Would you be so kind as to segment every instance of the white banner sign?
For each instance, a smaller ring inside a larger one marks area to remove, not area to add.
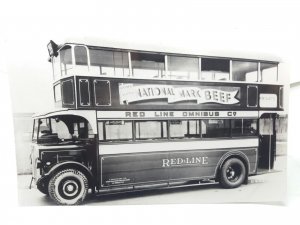
[[[235,98],[238,92],[238,88],[231,87],[226,88],[232,90],[234,91],[226,91],[219,88],[205,87],[187,87],[167,85],[150,85],[128,84],[122,84],[122,82],[119,86],[120,99],[120,103],[123,104],[148,100],[163,99],[167,99],[168,104],[169,103],[181,102],[186,101],[195,101],[199,104],[204,103],[216,103],[228,105],[239,103],[239,100]],[[224,86],[223,89],[226,89]]]

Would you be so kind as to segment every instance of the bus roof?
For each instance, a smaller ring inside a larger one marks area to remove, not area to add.
[[[85,117],[87,115],[91,114],[96,114],[96,112],[95,111],[87,110],[78,110],[63,108],[59,108],[61,109],[55,109],[48,111],[44,112],[36,113],[31,117],[34,119],[47,118],[52,117],[64,115],[73,115]]]
[[[69,38],[62,42],[62,46],[66,44],[80,44],[88,46],[94,46],[115,49],[120,49],[136,51],[146,51],[160,53],[166,53],[188,55],[204,56],[213,57],[224,58],[241,59],[260,60],[265,61],[278,62],[282,61],[280,57],[270,54],[262,52],[237,51],[216,49],[207,47],[204,47],[200,44],[191,48],[189,47],[185,48],[181,48],[177,46],[167,46],[147,44],[140,42],[139,43],[135,42],[123,42],[112,40],[102,39],[98,38],[82,37],[80,38]]]
[[[53,117],[66,116],[75,116],[84,118],[89,121],[90,124],[93,130],[94,131],[96,132],[97,131],[96,118],[96,111],[94,110],[83,110],[65,109],[57,109],[55,110],[42,113],[37,113],[32,116],[33,119],[41,119]]]
[[[43,118],[50,117],[56,115],[61,115],[59,114],[64,115],[62,114],[68,113],[66,112],[70,110],[68,109],[54,109],[47,111],[43,112],[39,112],[32,115],[33,120],[34,119]]]

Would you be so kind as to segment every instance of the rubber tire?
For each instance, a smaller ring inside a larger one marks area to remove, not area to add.
[[[58,204],[61,205],[76,205],[81,204],[84,200],[88,192],[88,180],[84,174],[78,170],[74,169],[66,169],[58,172],[50,179],[48,187],[50,197]],[[63,194],[67,192],[66,188],[64,192],[64,186],[67,182],[76,183],[78,191],[76,192],[74,198],[73,196],[69,197]]]
[[[245,181],[246,177],[246,169],[244,164],[240,159],[236,158],[230,158],[224,163],[220,171],[220,183],[223,188],[228,188],[226,189],[232,188],[236,188],[238,187]],[[227,177],[227,170],[233,166],[240,170],[239,172],[240,174],[237,179],[238,180],[232,181]]]

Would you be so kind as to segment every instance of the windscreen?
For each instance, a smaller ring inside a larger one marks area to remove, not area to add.
[[[33,140],[37,140],[38,143],[60,143],[65,142],[63,143],[69,142],[69,143],[84,139],[94,138],[95,136],[90,124],[87,120],[83,118],[78,116],[65,115],[63,116],[52,117],[50,118],[37,119],[34,121],[33,136]]]

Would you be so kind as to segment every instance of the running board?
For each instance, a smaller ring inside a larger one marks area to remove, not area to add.
[[[156,189],[162,189],[169,188],[184,187],[202,185],[212,184],[216,184],[219,183],[213,180],[205,179],[204,180],[192,181],[176,181],[161,183],[154,183],[144,184],[130,185],[114,187],[102,188],[98,190],[97,189],[96,195],[99,194],[117,193],[126,192],[138,191]]]

